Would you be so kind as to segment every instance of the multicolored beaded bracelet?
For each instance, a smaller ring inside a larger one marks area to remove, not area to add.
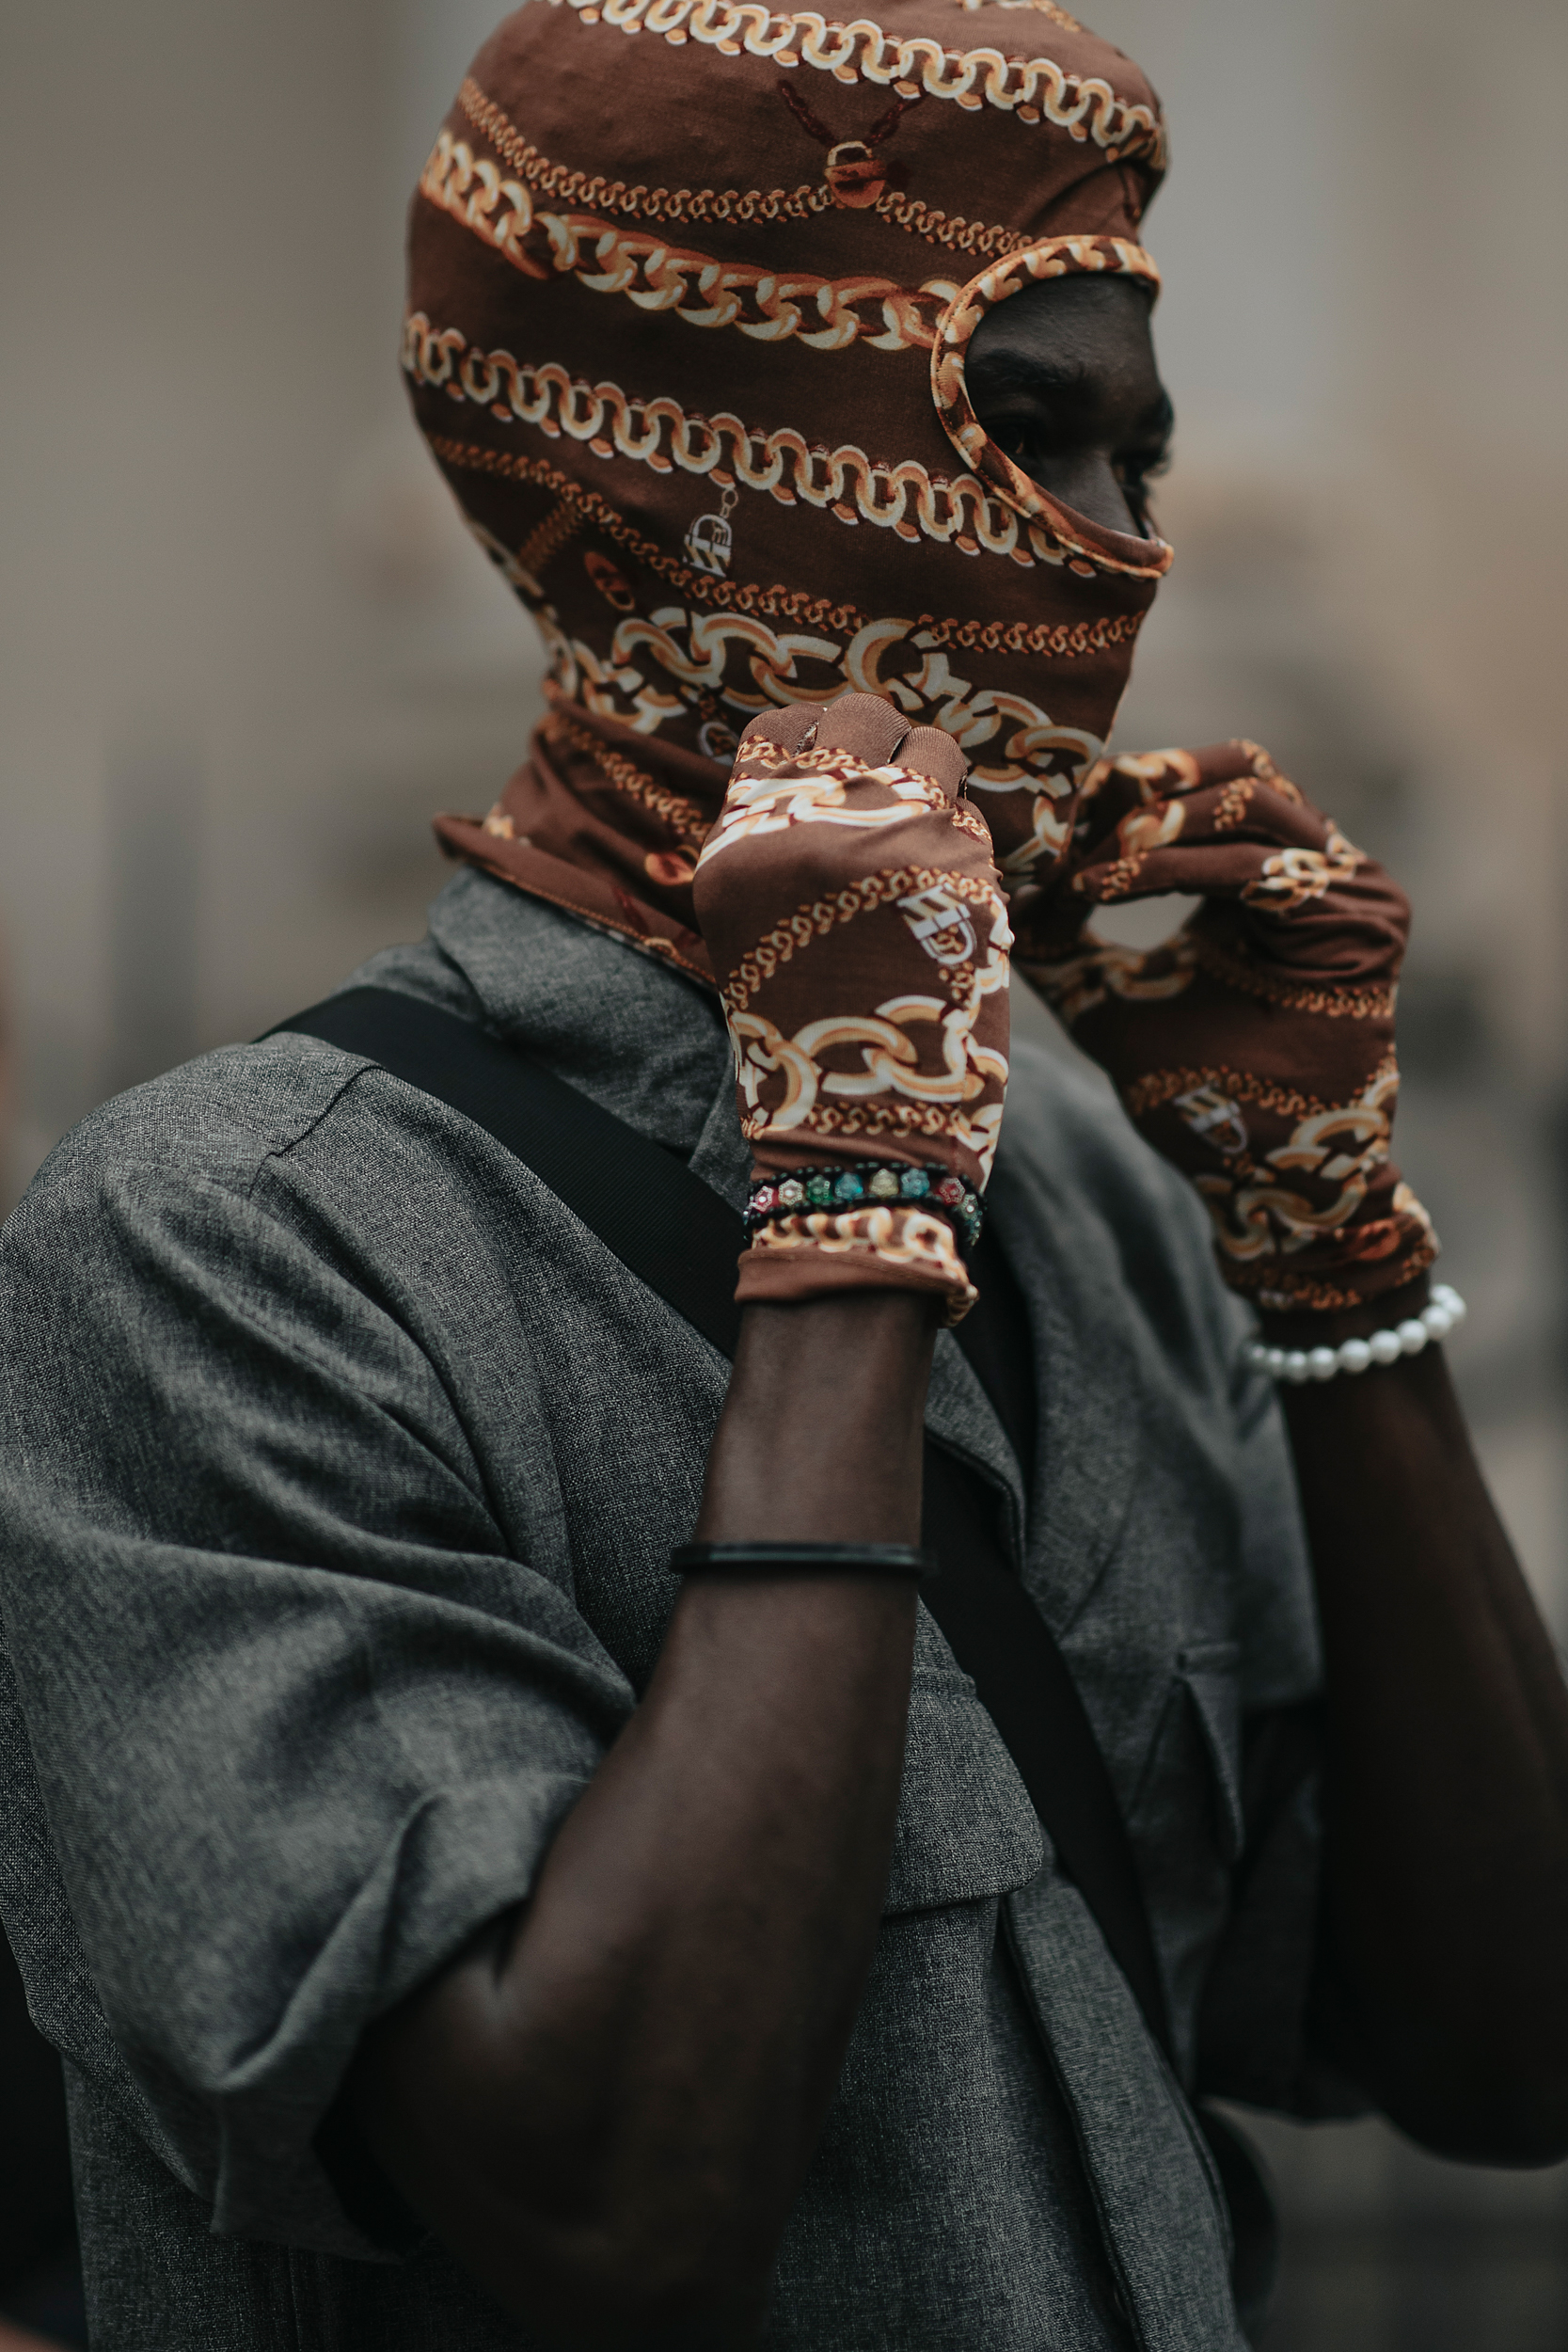
[[[784,1177],[760,1179],[752,1184],[745,1214],[747,1234],[783,1218],[818,1211],[853,1209],[859,1206],[916,1206],[941,1214],[952,1227],[962,1250],[967,1252],[978,1239],[983,1220],[982,1199],[970,1185],[940,1164],[895,1164],[881,1160],[865,1160],[846,1167],[802,1168]]]

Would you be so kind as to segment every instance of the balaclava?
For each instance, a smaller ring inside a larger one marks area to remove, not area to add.
[[[529,758],[485,819],[440,818],[446,849],[712,981],[690,893],[694,860],[719,811],[738,733],[757,712],[860,689],[958,739],[1008,888],[1042,877],[1066,847],[1074,795],[1101,750],[1168,548],[1101,528],[1056,503],[985,437],[964,394],[964,352],[990,307],[1039,279],[1083,270],[1158,278],[1135,236],[1164,164],[1160,105],[1136,67],[1049,0],[882,0],[880,25],[732,0],[530,0],[483,48],[438,139],[414,200],[405,364],[420,423],[471,526],[540,625],[549,648],[551,709]]]

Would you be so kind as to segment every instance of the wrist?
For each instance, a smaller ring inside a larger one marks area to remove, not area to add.
[[[1424,1270],[1398,1289],[1349,1308],[1322,1311],[1259,1311],[1259,1335],[1268,1345],[1295,1349],[1338,1345],[1350,1339],[1364,1339],[1420,1314],[1431,1297],[1431,1276]]]
[[[914,1543],[919,1537],[921,1460],[927,1385],[942,1301],[927,1292],[862,1289],[784,1304],[759,1303],[745,1308],[732,1384],[711,1450],[703,1506],[694,1534],[700,1541],[776,1540]]]
[[[976,1297],[966,1263],[981,1229],[983,1176],[973,1153],[949,1138],[942,1149],[913,1136],[855,1147],[806,1130],[759,1136],[746,1218],[749,1247],[741,1261],[736,1293],[741,1303],[790,1303],[839,1294],[876,1294],[905,1290],[938,1299],[946,1324],[958,1322]]]

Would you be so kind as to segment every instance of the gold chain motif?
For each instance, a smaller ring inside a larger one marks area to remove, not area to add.
[[[803,219],[834,210],[833,195],[824,183],[768,190],[667,189],[608,180],[549,161],[517,131],[503,110],[471,78],[463,84],[458,102],[465,115],[529,186],[545,195],[595,209],[655,221],[687,222]],[[1029,237],[1014,230],[949,215],[889,188],[872,208],[880,217],[931,244],[980,259],[999,259],[1028,245]]]
[[[949,1293],[945,1322],[955,1323],[977,1298],[945,1218],[904,1205],[836,1212],[821,1211],[788,1216],[762,1226],[752,1238],[751,1248],[760,1253],[777,1253],[810,1248],[830,1256],[862,1256],[899,1269],[914,1268],[935,1276]]]
[[[557,438],[564,434],[606,461],[619,455],[665,474],[674,469],[769,494],[787,507],[802,502],[848,525],[868,522],[911,541],[924,538],[968,552],[1005,556],[1025,566],[1064,562],[1055,535],[1041,520],[1018,514],[972,474],[937,478],[914,459],[878,461],[854,443],[826,451],[791,426],[768,432],[724,411],[708,418],[687,410],[672,398],[630,396],[611,381],[591,384],[556,363],[522,363],[505,349],[483,350],[457,328],[437,329],[422,311],[406,319],[402,364],[416,383],[483,409],[499,423],[520,421]],[[1096,568],[1142,576],[1147,565],[1097,553]]]
[[[546,717],[540,731],[547,743],[561,743],[593,761],[620,793],[645,808],[681,838],[700,845],[708,834],[709,820],[694,803],[658,784],[657,780],[586,728],[575,723],[557,708]]]
[[[864,17],[845,25],[808,9],[775,14],[756,0],[551,0],[571,8],[585,24],[603,24],[629,34],[652,31],[675,47],[692,41],[733,56],[743,53],[791,67],[805,65],[844,81],[863,80],[910,100],[921,94],[974,110],[989,105],[1030,123],[1046,121],[1104,150],[1108,162],[1147,157],[1157,169],[1164,161],[1164,125],[1152,108],[1120,99],[1106,81],[1069,73],[1049,57],[1009,58],[991,46],[956,52],[927,37],[896,38]]]
[[[891,352],[930,349],[939,314],[959,291],[956,280],[937,278],[911,289],[878,276],[831,279],[810,272],[785,273],[721,261],[700,251],[681,249],[657,231],[623,230],[591,213],[555,213],[535,209],[529,190],[516,180],[502,181],[495,165],[443,130],[420,177],[420,192],[531,278],[547,274],[523,242],[536,229],[548,242],[550,265],[558,275],[572,275],[590,291],[622,295],[645,310],[671,311],[695,327],[730,328],[773,344],[796,338],[810,348],[839,351],[862,340],[871,348]]]
[[[976,12],[982,6],[992,5],[1004,10],[1030,9],[1044,15],[1062,29],[1074,33],[1082,33],[1084,29],[1081,24],[1057,4],[1057,0],[958,0],[958,5],[967,12]]]
[[[1334,1018],[1385,1020],[1393,1018],[1398,982],[1308,988],[1268,977],[1232,959],[1199,933],[1188,933],[1193,962],[1220,984],[1284,1009]]]
[[[721,994],[728,1011],[743,1012],[756,991],[815,937],[826,936],[840,923],[914,893],[941,885],[969,902],[992,912],[995,894],[969,878],[932,867],[922,866],[884,870],[826,898],[805,904],[758,942],[731,975]]]
[[[528,535],[515,559],[522,570],[534,578],[539,575],[582,526],[584,516],[580,503],[563,496],[547,517]]]
[[[1135,1121],[1184,1092],[1210,1087],[1220,1089],[1237,1102],[1245,1102],[1284,1117],[1302,1120],[1340,1107],[1269,1080],[1222,1067],[1155,1072],[1134,1080],[1122,1093],[1128,1113]],[[1374,1082],[1397,1073],[1395,1059],[1390,1052],[1374,1073]]]
[[[868,617],[853,605],[839,604],[777,584],[770,587],[699,574],[641,533],[610,501],[546,460],[431,436],[430,446],[444,465],[544,486],[578,504],[586,520],[696,602],[854,636],[869,625]],[[1060,660],[1085,658],[1134,641],[1146,614],[1136,612],[1068,623],[986,622],[973,618],[920,618],[921,643],[936,649],[1016,653]],[[526,572],[537,572],[519,553],[516,559]]]

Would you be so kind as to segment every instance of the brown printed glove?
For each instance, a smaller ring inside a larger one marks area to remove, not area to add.
[[[888,701],[850,692],[828,707],[804,702],[753,720],[742,735],[723,807],[697,863],[696,914],[719,980],[735,1052],[741,1123],[755,1151],[750,1247],[740,1263],[739,1300],[792,1300],[856,1287],[913,1287],[941,1293],[955,1322],[975,1298],[964,1266],[1001,1122],[1007,1073],[1008,926],[987,827],[963,797],[968,766],[952,738],[930,726],[913,729]]]
[[[1145,1137],[1197,1186],[1212,1215],[1223,1278],[1266,1310],[1344,1309],[1398,1288],[1432,1263],[1438,1249],[1429,1218],[1388,1156],[1399,1079],[1393,1041],[1396,986],[1408,938],[1409,903],[1385,872],[1348,842],[1252,742],[1103,760],[1087,778],[1072,850],[1053,885],[1014,904],[1020,967],[1115,1085]],[[1204,904],[1170,942],[1144,954],[1101,941],[1085,926],[1095,905],[1169,893],[1201,897]]]

